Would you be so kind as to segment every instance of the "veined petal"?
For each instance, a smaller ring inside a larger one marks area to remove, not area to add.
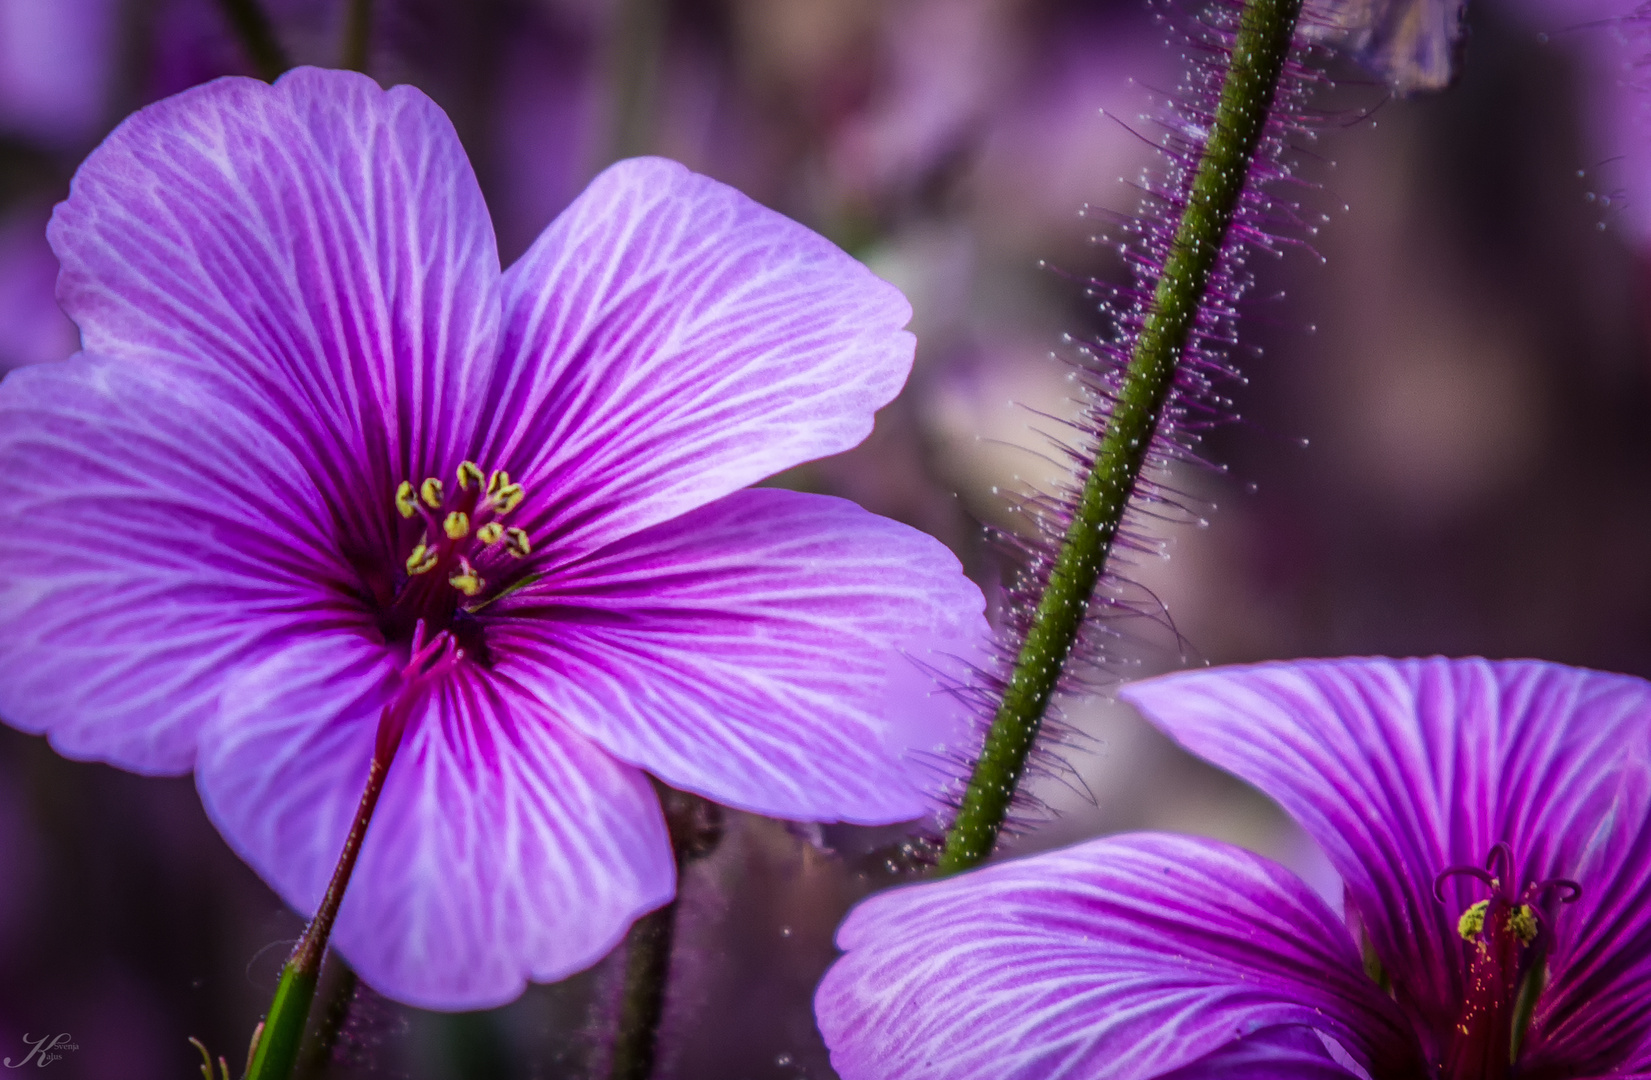
[[[334,930],[333,943],[372,987],[397,1001],[437,1009],[475,1009],[503,1004],[519,995],[527,980],[551,981],[591,965],[618,943],[633,919],[674,895],[674,864],[659,805],[646,779],[551,718],[514,684],[465,662],[441,683],[411,722],[378,804]],[[311,914],[325,891],[366,780],[380,709],[396,685],[395,667],[384,648],[357,635],[315,635],[243,675],[225,696],[223,716],[203,732],[198,782],[208,813],[235,849],[294,907]]]
[[[1462,992],[1463,956],[1455,920],[1483,888],[1459,879],[1447,887],[1447,905],[1432,896],[1435,875],[1450,865],[1481,865],[1495,842],[1509,843],[1521,883],[1566,877],[1583,883],[1582,899],[1556,909],[1552,979],[1525,1047],[1522,1068],[1560,1061],[1578,1076],[1604,1063],[1619,1064],[1645,1037],[1651,973],[1651,868],[1646,827],[1651,809],[1651,685],[1638,679],[1534,662],[1375,659],[1299,662],[1181,674],[1131,685],[1120,694],[1189,750],[1249,781],[1280,802],[1326,850],[1401,999],[1435,1032],[1454,1021]]]
[[[232,669],[310,628],[368,623],[364,608],[349,599],[354,576],[332,541],[336,532],[310,473],[281,438],[175,369],[141,370],[128,363],[81,354],[66,361],[16,370],[0,384],[0,499],[7,516],[0,543],[0,717],[26,731],[49,734],[59,752],[148,773],[186,772],[194,762],[196,732],[215,707]]]
[[[848,449],[870,433],[874,412],[896,395],[909,372],[915,341],[903,330],[911,311],[901,294],[827,240],[728,187],[660,158],[623,161],[601,174],[504,276],[504,326],[499,373],[491,398],[497,427],[478,459],[507,464],[529,487],[535,531],[569,558],[676,516],[793,465]]]
[[[769,489],[739,492],[611,545],[576,565],[563,567],[500,606],[487,631],[494,654],[537,666],[538,674],[521,676],[554,712],[614,753],[673,785],[745,810],[797,819],[882,822],[913,818],[932,808],[923,792],[924,762],[906,755],[962,736],[944,729],[957,710],[940,698],[909,714],[891,715],[890,694],[909,689],[910,673],[934,651],[944,658],[986,635],[981,594],[962,574],[955,557],[934,539],[840,499]]]
[[[1412,1042],[1398,1013],[1364,974],[1348,933],[1325,904],[1282,866],[1223,843],[1165,834],[1137,834],[1104,839],[874,896],[854,909],[837,933],[844,955],[827,973],[816,994],[814,1011],[843,1080],[1146,1080],[1205,1063],[1211,1054],[1249,1055],[1238,1040],[1290,1026],[1323,1030],[1362,1062],[1405,1067]],[[1280,1047],[1284,1077],[1321,1075],[1298,1070],[1300,1047]]]
[[[161,101],[126,119],[82,165],[48,232],[63,267],[58,297],[90,350],[148,365],[186,368],[264,418],[267,427],[286,427],[335,511],[365,543],[388,544],[389,500],[400,480],[449,474],[470,443],[494,354],[498,322],[498,265],[491,227],[475,178],[449,121],[436,105],[412,86],[386,91],[353,72],[298,69],[271,86],[246,78],[224,78]]]
[[[1232,1043],[1193,1063],[1163,1075],[1159,1080],[1348,1080],[1359,1075],[1337,1063],[1315,1030],[1301,1027],[1282,1027],[1267,1029]]]

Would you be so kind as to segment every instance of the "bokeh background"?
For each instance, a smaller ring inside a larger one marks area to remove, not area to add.
[[[1307,245],[1257,262],[1234,418],[1205,445],[1219,469],[1178,471],[1189,520],[1162,529],[1163,557],[1139,559],[1128,575],[1163,601],[1168,618],[1118,627],[1120,678],[1187,665],[1348,654],[1529,656],[1651,676],[1651,386],[1646,322],[1648,210],[1635,35],[1599,21],[1632,5],[1601,0],[1476,2],[1458,85],[1435,98],[1391,100],[1381,79],[1330,56],[1322,132],[1298,157],[1305,211],[1331,219]],[[480,177],[508,264],[605,163],[639,152],[671,155],[822,231],[908,292],[920,345],[912,380],[864,446],[775,481],[843,496],[940,536],[990,594],[1013,569],[986,528],[1017,529],[1016,498],[1060,479],[1041,433],[1078,410],[1068,342],[1106,332],[1085,284],[1124,280],[1115,248],[1092,242],[1097,218],[1135,209],[1133,179],[1156,163],[1138,116],[1181,78],[1181,51],[1144,0],[377,0],[366,66],[380,81],[418,84],[450,112]],[[40,740],[0,727],[0,1055],[22,1054],[24,1034],[67,1031],[78,1048],[50,1066],[56,1078],[176,1078],[194,1073],[193,1035],[237,1062],[301,922],[226,847],[204,817],[189,779],[153,780],[59,758]],[[881,853],[900,830],[804,829],[733,813],[720,849],[688,872],[660,1076],[761,1080],[832,1076],[808,1006],[838,919],[855,899],[894,880]],[[205,79],[252,70],[217,0],[0,0],[0,367],[58,359],[75,348],[75,332],[55,307],[43,222],[84,154],[131,109]],[[1262,797],[1183,755],[1104,695],[1063,703],[1073,735],[1008,847],[1029,851],[1107,832],[1157,827],[1223,836],[1285,860],[1335,895],[1317,852]],[[441,1016],[407,1009],[356,988],[331,1057],[308,1063],[309,1075],[461,1078],[598,1076],[618,973],[610,962],[493,1012]],[[348,0],[266,0],[281,43],[299,62],[338,63]],[[0,528],[28,527],[4,509]]]

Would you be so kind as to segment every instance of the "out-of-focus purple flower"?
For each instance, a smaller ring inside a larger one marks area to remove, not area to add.
[[[114,0],[0,0],[0,130],[53,145],[82,143],[94,135],[107,107],[115,53],[118,6]]]
[[[1306,6],[1303,18],[1309,37],[1345,48],[1362,65],[1387,81],[1398,93],[1442,90],[1454,80],[1465,31],[1466,0],[1315,0]]]
[[[1292,662],[1178,675],[1126,687],[1122,695],[1185,747],[1271,794],[1323,848],[1346,885],[1346,926],[1304,882],[1274,862],[1216,841],[1154,833],[1114,837],[876,896],[855,909],[838,933],[846,954],[828,973],[815,999],[819,1023],[844,1078],[1008,1078],[1433,1077],[1437,1079],[1642,1075],[1651,1067],[1651,751],[1651,683],[1536,662],[1430,660]]]
[[[904,691],[926,649],[985,634],[981,595],[937,541],[840,500],[745,486],[791,465],[854,446],[906,377],[913,348],[904,298],[825,240],[726,187],[659,159],[611,167],[501,276],[486,208],[450,123],[422,93],[347,73],[300,69],[275,84],[220,79],[133,116],[84,163],[49,233],[64,267],[58,295],[82,330],[85,353],[17,372],[0,385],[0,496],[27,521],[0,539],[0,715],[68,754],[153,774],[194,770],[207,811],[234,847],[296,908],[316,908],[364,785],[381,712],[410,718],[333,934],[340,951],[383,993],[430,1007],[483,1007],[594,962],[637,915],[672,896],[674,868],[660,810],[644,773],[739,808],[797,819],[887,822],[921,815],[928,797],[907,752],[933,746],[932,718],[888,713],[884,691]],[[462,660],[410,702],[398,676],[419,626],[462,647]]]
[[[45,236],[47,216],[43,208],[28,207],[14,212],[8,219],[0,220],[0,374],[15,366],[65,358],[79,346],[75,328],[58,306],[54,294],[58,265]]]

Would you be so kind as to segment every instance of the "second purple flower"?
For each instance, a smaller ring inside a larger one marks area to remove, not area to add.
[[[1646,1075],[1651,1068],[1651,871],[1646,828],[1651,818],[1651,683],[1546,663],[1434,659],[1304,661],[1185,673],[1127,686],[1120,694],[1187,749],[1270,794],[1321,847],[1345,884],[1345,920],[1284,866],[1221,842],[1157,832],[1110,837],[879,895],[855,908],[837,934],[846,953],[826,975],[815,998],[818,1022],[844,1080],[1349,1080],[1520,1080]]]

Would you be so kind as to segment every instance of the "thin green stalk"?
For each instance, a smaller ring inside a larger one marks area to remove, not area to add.
[[[293,1072],[333,925],[397,745],[391,742],[386,753],[382,744],[371,762],[367,783],[330,883],[317,912],[282,971],[277,990],[254,1048],[245,1080],[286,1080]]]
[[[272,82],[292,66],[275,35],[271,22],[257,0],[218,0],[259,77],[268,82]]]
[[[652,1074],[656,1058],[658,1029],[663,1013],[675,932],[677,904],[675,900],[644,916],[633,925],[626,939],[626,968],[619,1020],[610,1070],[610,1080],[647,1080]]]
[[[664,1015],[676,927],[678,903],[676,899],[635,922],[626,940],[626,968],[609,1072],[610,1080],[649,1080],[656,1064],[659,1025]],[[721,840],[722,824],[720,807],[701,798],[656,784],[665,814],[677,866],[679,897],[684,873],[689,864],[710,854]]]
[[[937,867],[942,875],[968,869],[984,861],[993,849],[1060,675],[1082,628],[1090,600],[1107,567],[1112,547],[1154,436],[1181,357],[1236,210],[1283,73],[1302,0],[1250,0],[1245,5],[1208,140],[1196,168],[1188,202],[1174,234],[1164,266],[1087,477],[961,803]]]
[[[319,1016],[316,1036],[305,1050],[298,1062],[296,1072],[299,1077],[314,1078],[325,1074],[346,1022],[359,984],[358,975],[334,952],[332,962],[335,969],[331,981],[331,989],[327,994]]]
[[[366,73],[368,64],[371,41],[373,0],[349,0],[346,18],[340,64],[345,69]]]

